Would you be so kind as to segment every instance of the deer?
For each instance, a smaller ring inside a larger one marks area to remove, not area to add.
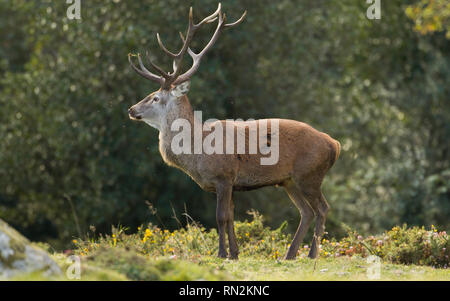
[[[217,201],[216,216],[219,240],[218,257],[223,258],[238,259],[239,251],[234,228],[234,212],[233,191],[246,191],[268,186],[283,187],[290,199],[298,209],[300,214],[300,222],[284,259],[294,259],[311,223],[316,220],[312,242],[308,256],[313,259],[317,257],[321,237],[324,233],[327,214],[330,208],[322,192],[321,187],[324,177],[340,156],[340,143],[326,134],[305,123],[293,120],[272,118],[264,120],[255,120],[259,132],[263,124],[270,125],[266,131],[268,143],[274,123],[278,125],[279,159],[274,165],[261,165],[259,159],[264,156],[260,150],[253,154],[225,153],[221,154],[191,153],[177,153],[172,150],[171,144],[176,134],[170,126],[178,119],[186,120],[194,127],[198,121],[195,117],[187,96],[190,86],[190,79],[197,71],[202,58],[213,46],[222,32],[243,22],[247,12],[234,22],[228,23],[219,3],[217,10],[198,23],[194,23],[192,6],[189,11],[188,27],[185,36],[180,32],[182,47],[178,52],[172,52],[165,47],[158,32],[156,36],[160,48],[173,62],[173,72],[167,72],[153,62],[147,53],[146,57],[154,72],[150,71],[145,67],[140,54],[128,54],[128,60],[132,69],[141,76],[160,85],[160,89],[150,94],[128,109],[129,119],[137,121],[142,121],[159,131],[159,151],[164,162],[168,165],[179,169],[192,178],[204,191],[215,193]],[[189,47],[195,33],[201,26],[217,21],[217,26],[210,40],[200,52],[196,53]],[[187,52],[190,56],[193,64],[182,74],[182,60]],[[231,126],[249,131],[247,122],[233,121]],[[246,148],[251,142],[249,136],[245,136]],[[218,120],[215,125],[224,124],[224,120]]]

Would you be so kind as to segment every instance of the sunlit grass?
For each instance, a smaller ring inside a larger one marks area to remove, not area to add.
[[[447,269],[435,269],[430,267],[426,267],[413,265],[401,265],[382,262],[380,266],[379,278],[370,276],[367,269],[372,265],[364,258],[356,256],[352,257],[330,258],[321,258],[314,260],[308,258],[291,261],[282,261],[258,260],[251,258],[243,258],[238,261],[223,260],[211,258],[204,260],[212,264],[216,264],[229,273],[237,280],[286,281],[308,281],[312,280],[323,281],[342,281],[349,280],[353,281],[384,280],[394,280],[398,281],[413,280],[420,281],[424,280],[428,281],[435,280],[450,280],[450,271]]]

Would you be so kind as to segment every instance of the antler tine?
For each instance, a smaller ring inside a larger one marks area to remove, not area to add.
[[[162,50],[169,56],[173,58],[174,58],[178,55],[176,54],[175,54],[168,50],[164,45],[161,40],[159,33],[156,34],[158,43]]]
[[[140,57],[140,54],[137,55],[139,63],[141,69],[137,67],[136,66],[132,61],[131,56],[137,56],[130,53],[128,55],[128,60],[131,67],[140,75],[152,81],[158,82],[159,84],[163,85],[164,81],[164,79],[163,78],[159,76],[154,74],[145,68]]]
[[[232,23],[225,24],[224,26],[225,28],[229,28],[239,24],[243,22],[242,21],[245,19],[247,12],[247,10],[245,10],[242,16],[236,21]]]
[[[203,24],[208,23],[214,22],[217,18],[217,17],[221,12],[221,3],[219,3],[218,6],[217,10],[212,14],[209,16],[205,18],[200,22],[198,24],[194,24],[194,28],[196,28],[196,29],[203,25]],[[190,19],[191,17],[192,7],[191,6],[190,15]]]
[[[161,68],[154,63],[152,61],[150,58],[148,51],[147,50],[146,55],[147,59],[151,66],[161,74],[164,78],[169,79],[170,77],[171,76],[167,73]],[[141,66],[141,68],[146,68],[143,65],[141,60],[139,60],[139,62]]]
[[[173,70],[172,74],[174,74],[176,71],[178,67],[175,60],[173,62]]]

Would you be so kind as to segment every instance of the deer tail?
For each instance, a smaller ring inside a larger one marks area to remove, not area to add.
[[[331,144],[330,145],[330,164],[329,168],[331,168],[337,160],[339,158],[341,147],[339,141],[335,140],[332,141],[335,143]]]

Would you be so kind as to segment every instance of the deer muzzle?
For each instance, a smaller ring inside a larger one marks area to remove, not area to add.
[[[142,118],[142,116],[136,112],[136,110],[132,107],[128,109],[128,112],[130,119],[137,120],[143,119]]]

